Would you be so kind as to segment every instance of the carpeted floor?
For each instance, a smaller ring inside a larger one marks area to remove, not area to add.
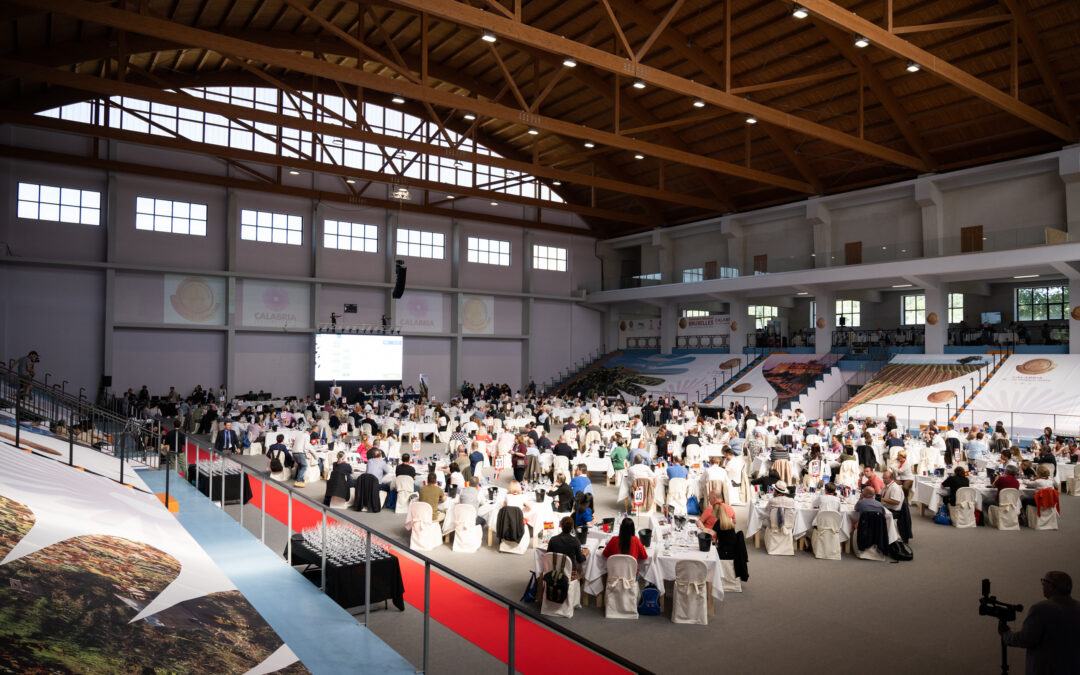
[[[750,578],[742,594],[728,593],[707,626],[674,625],[668,616],[642,617],[636,621],[605,620],[602,609],[591,606],[578,609],[573,620],[555,619],[578,633],[658,673],[686,672],[694,668],[736,668],[754,671],[778,667],[806,673],[829,672],[907,673],[916,668],[931,673],[962,670],[974,673],[999,672],[1000,653],[995,620],[977,615],[981,579],[989,578],[999,599],[1028,606],[1041,599],[1039,579],[1046,570],[1062,569],[1080,579],[1080,499],[1062,495],[1061,531],[1053,532],[1002,532],[982,527],[964,530],[937,525],[915,514],[912,563],[865,562],[846,555],[842,561],[818,561],[807,551],[792,557],[775,557],[750,549]],[[433,620],[431,673],[492,672],[506,667],[466,639],[488,648],[505,640],[505,630],[494,627],[490,616],[477,616],[469,604],[439,608],[444,626]],[[507,597],[520,598],[532,565],[533,555],[515,556],[484,547],[475,554],[455,554],[445,545],[429,556]],[[402,614],[394,610],[372,612],[371,629],[419,667],[423,616],[413,605]],[[403,515],[387,512],[349,514],[402,542],[407,541]],[[518,661],[543,659],[550,668],[576,661],[531,650],[527,632],[518,631]],[[615,490],[594,478],[598,515],[615,512]],[[422,609],[422,567],[419,575],[406,574],[407,598]],[[267,544],[276,550],[284,549],[285,528],[267,518]],[[259,512],[250,504],[245,511],[245,525],[258,535],[260,527]],[[1023,650],[1009,650],[1014,673],[1023,667]],[[304,493],[321,502],[323,483],[309,484]],[[253,468],[265,470],[265,458],[241,458]],[[738,525],[745,528],[746,508],[737,508]],[[441,594],[449,587],[433,584]],[[239,507],[228,507],[236,518]]]

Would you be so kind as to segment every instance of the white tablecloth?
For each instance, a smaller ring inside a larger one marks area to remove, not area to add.
[[[932,514],[937,512],[949,490],[940,487],[945,478],[918,476],[912,490],[912,502],[925,505]],[[976,490],[976,509],[983,511],[986,506],[997,503],[998,490],[994,487],[984,478],[978,478],[969,485]],[[1036,493],[1034,489],[1021,487],[1021,496],[1031,497]]]
[[[795,515],[796,519],[792,534],[796,538],[809,536],[820,510],[812,506],[812,501],[800,499],[796,503]],[[750,510],[750,515],[745,536],[750,537],[766,527],[769,521],[769,503],[767,499],[762,499],[755,502]],[[854,505],[850,503],[842,503],[840,512],[846,516],[841,523],[840,541],[846,541],[850,538],[858,523],[858,513],[854,511]],[[899,539],[898,531],[891,511],[886,510],[886,519],[888,531],[888,540],[890,544]]]

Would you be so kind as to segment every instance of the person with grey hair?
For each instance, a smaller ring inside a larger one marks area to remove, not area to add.
[[[1080,602],[1071,598],[1072,584],[1071,576],[1062,571],[1049,571],[1040,579],[1044,600],[1032,606],[1020,631],[1009,630],[1004,626],[998,626],[1003,643],[1009,646],[1026,648],[1026,674],[1080,673],[1080,652],[1073,644],[1074,637],[1080,629]]]
[[[881,502],[884,507],[890,511],[897,512],[901,510],[904,500],[904,493],[899,483],[896,482],[894,472],[890,470],[885,470],[882,475],[884,486],[882,491]]]
[[[1001,490],[1011,488],[1020,490],[1019,473],[1019,468],[1014,464],[1006,467],[1005,473],[996,478],[993,485],[998,491],[999,498]]]

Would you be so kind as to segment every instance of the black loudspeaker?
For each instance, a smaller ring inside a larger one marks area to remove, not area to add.
[[[392,299],[400,299],[404,293],[406,282],[407,269],[404,261],[398,260],[395,264],[395,285],[392,292]]]
[[[112,375],[102,375],[102,386],[108,388],[112,386]]]

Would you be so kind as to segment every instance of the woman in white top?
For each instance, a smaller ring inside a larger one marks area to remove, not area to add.
[[[908,460],[907,454],[905,450],[899,450],[895,460],[890,463],[890,467],[904,491],[906,499],[910,499],[910,493],[914,478],[911,468],[911,464]]]
[[[1048,464],[1040,464],[1036,471],[1036,478],[1032,480],[1024,481],[1025,486],[1037,490],[1050,488],[1057,489],[1055,482],[1051,477],[1051,470]]]

